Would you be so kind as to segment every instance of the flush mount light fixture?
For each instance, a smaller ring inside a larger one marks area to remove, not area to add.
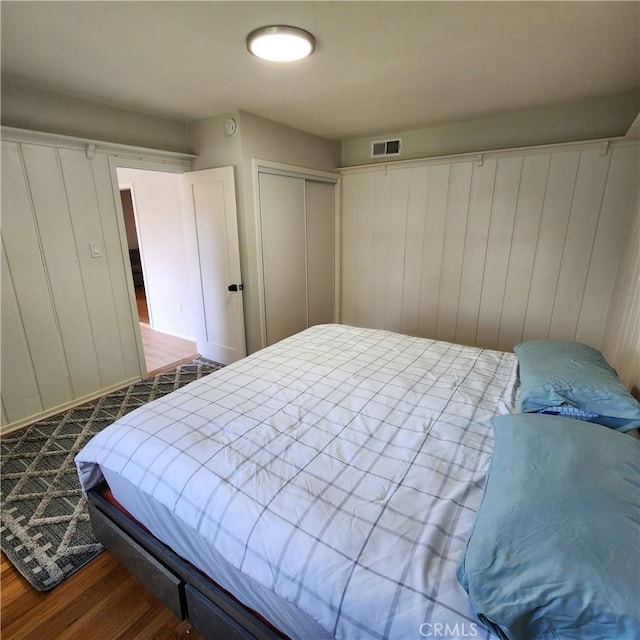
[[[251,32],[247,37],[247,48],[253,55],[266,60],[278,62],[288,62],[302,59],[310,55],[315,49],[315,39],[312,34],[302,29],[290,26],[274,25],[259,28]]]

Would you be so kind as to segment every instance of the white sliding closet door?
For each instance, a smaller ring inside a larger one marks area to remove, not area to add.
[[[267,344],[272,344],[307,327],[306,280],[306,263],[305,202],[305,180],[301,179],[260,173],[260,193],[262,232],[265,306],[267,338]]]
[[[308,326],[334,322],[335,237],[334,220],[335,184],[331,183],[306,180],[305,185],[307,264]]]
[[[315,324],[334,321],[334,184],[313,181],[302,178],[260,172],[259,179],[266,332],[267,346]]]

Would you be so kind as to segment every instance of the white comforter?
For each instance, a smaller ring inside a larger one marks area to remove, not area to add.
[[[102,468],[117,473],[166,506],[208,541],[234,566],[314,618],[337,639],[384,638],[403,640],[450,632],[448,637],[487,637],[473,615],[466,595],[456,581],[455,570],[478,509],[493,448],[490,417],[512,410],[516,373],[515,355],[341,325],[320,325],[291,337],[132,412],[94,437],[75,459],[84,492],[102,481]]]

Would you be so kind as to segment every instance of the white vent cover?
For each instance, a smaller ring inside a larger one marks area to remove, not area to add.
[[[389,140],[375,141],[371,143],[371,157],[378,157],[399,156],[401,153],[401,144],[402,140],[399,138]]]

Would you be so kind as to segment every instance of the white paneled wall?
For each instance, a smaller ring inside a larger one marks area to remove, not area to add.
[[[615,289],[605,336],[604,353],[608,360],[614,364],[622,381],[633,390],[635,394],[640,400],[640,201],[636,207],[635,215],[630,224],[625,247],[616,282]]]
[[[576,339],[601,348],[626,228],[637,196],[639,147],[634,142],[559,146],[438,159],[343,170],[342,187],[342,322],[474,345],[509,350],[524,338],[545,337]]]
[[[72,405],[140,377],[141,372],[129,277],[123,255],[126,246],[120,231],[109,157],[82,143],[56,142],[37,143],[35,134],[16,135],[15,141],[11,133],[2,140],[2,229],[1,352],[2,428],[14,427]]]
[[[107,156],[98,156],[90,162],[83,151],[28,144],[2,142],[2,229],[3,251],[2,286],[2,399],[7,422],[12,423],[87,396],[140,374],[136,343],[131,322],[120,322],[131,315],[120,249],[120,238],[114,208]],[[100,203],[99,188],[112,202]],[[90,244],[102,254],[98,257],[91,257]],[[97,185],[106,178],[107,184]]]

